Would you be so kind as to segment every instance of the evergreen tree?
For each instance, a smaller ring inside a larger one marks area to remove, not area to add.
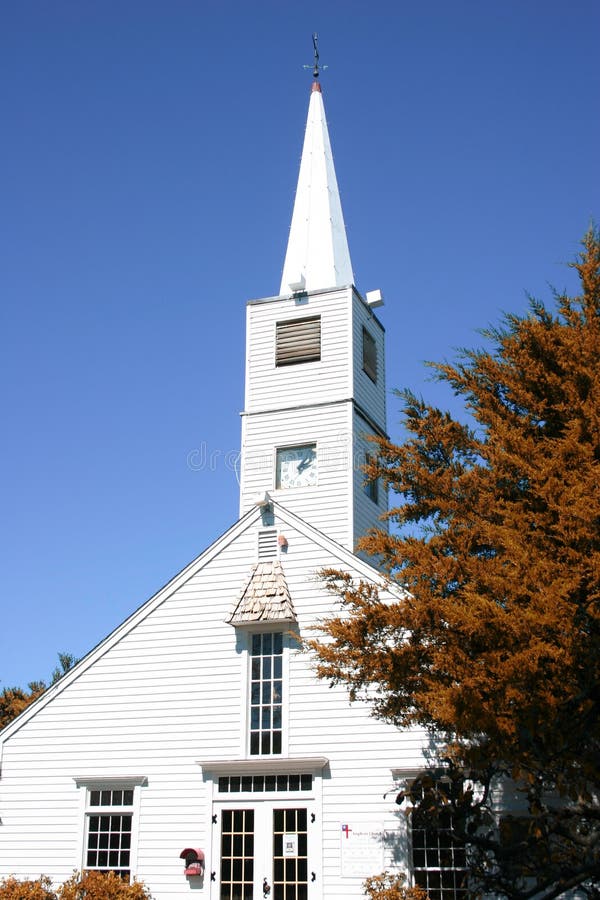
[[[19,687],[5,687],[0,694],[0,730],[8,724],[44,693],[47,688],[46,681],[34,681],[29,683],[27,690]],[[59,665],[52,671],[50,685],[54,684],[76,664],[78,660],[70,653],[58,652]]]
[[[405,799],[433,818],[452,814],[456,840],[470,845],[471,889],[493,890],[510,898],[551,898],[574,886],[599,897],[600,893],[600,238],[594,228],[584,237],[582,253],[573,264],[579,275],[582,293],[575,297],[556,295],[554,311],[533,299],[527,316],[507,315],[501,327],[485,332],[489,348],[462,352],[457,363],[434,365],[435,376],[449,384],[468,410],[468,425],[406,392],[402,393],[407,440],[400,446],[382,439],[366,475],[386,482],[397,501],[388,515],[395,527],[365,536],[361,548],[381,559],[400,599],[384,604],[373,586],[355,583],[336,572],[325,572],[330,587],[340,595],[344,609],[324,625],[326,641],[314,643],[320,676],[348,685],[353,695],[367,694],[374,703],[375,714],[399,726],[422,725],[441,737],[437,760]],[[514,814],[499,817],[493,797],[509,782],[517,795]],[[431,776],[439,764],[447,767],[443,791]]]

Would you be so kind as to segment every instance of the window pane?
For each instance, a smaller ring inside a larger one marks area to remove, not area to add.
[[[274,752],[281,753],[282,709],[282,660],[283,636],[281,632],[276,633],[252,634],[252,652],[249,719],[250,741],[250,755],[267,755]],[[274,742],[274,732],[279,732],[278,736]],[[276,743],[279,749],[274,749]]]
[[[415,884],[424,888],[428,893],[430,900],[464,900],[466,893],[466,857],[465,848],[454,843],[452,833],[452,818],[451,809],[430,824],[424,813],[413,813],[412,830],[412,865]]]
[[[254,876],[253,843],[253,835],[254,821],[253,810],[223,811],[221,847],[221,885],[220,896],[221,900],[232,900],[232,898],[252,898],[252,892]],[[233,823],[233,835],[225,833],[225,823]]]

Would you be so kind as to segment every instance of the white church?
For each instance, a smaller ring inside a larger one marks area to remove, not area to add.
[[[427,737],[418,731],[401,732],[371,717],[366,703],[350,703],[346,690],[315,678],[311,657],[300,645],[312,627],[337,608],[317,573],[330,566],[381,584],[379,571],[354,551],[358,538],[378,522],[388,500],[380,484],[365,482],[361,467],[369,452],[368,436],[386,434],[384,329],[378,317],[383,301],[379,290],[362,297],[354,281],[317,69],[313,82],[293,216],[279,295],[247,302],[246,400],[242,419],[240,519],[0,733],[0,877],[36,878],[45,873],[58,885],[78,869],[97,869],[144,881],[156,900],[268,900],[347,900],[364,897],[363,879],[389,868],[407,873],[408,882],[426,886],[432,900],[461,898],[461,860],[440,844],[438,833],[414,827],[395,802],[394,786],[417,775],[424,765]]]

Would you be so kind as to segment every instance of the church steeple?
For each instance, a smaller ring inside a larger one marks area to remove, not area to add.
[[[315,45],[315,66],[302,159],[280,295],[247,302],[246,402],[242,417],[242,444],[240,490],[240,514],[271,499],[351,550],[359,537],[378,524],[388,505],[383,485],[364,483],[363,466],[375,449],[369,438],[386,435],[384,329],[373,310],[383,302],[379,291],[363,298],[355,287],[318,76],[320,69]]]
[[[324,108],[321,87],[318,80],[319,68],[316,54],[313,81],[296,195],[280,290],[280,296],[300,290],[307,291],[353,285],[354,279]]]

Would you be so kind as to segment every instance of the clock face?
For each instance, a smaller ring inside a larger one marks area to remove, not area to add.
[[[276,464],[276,487],[284,489],[290,488],[312,486],[317,485],[317,465],[316,444],[277,449]]]

